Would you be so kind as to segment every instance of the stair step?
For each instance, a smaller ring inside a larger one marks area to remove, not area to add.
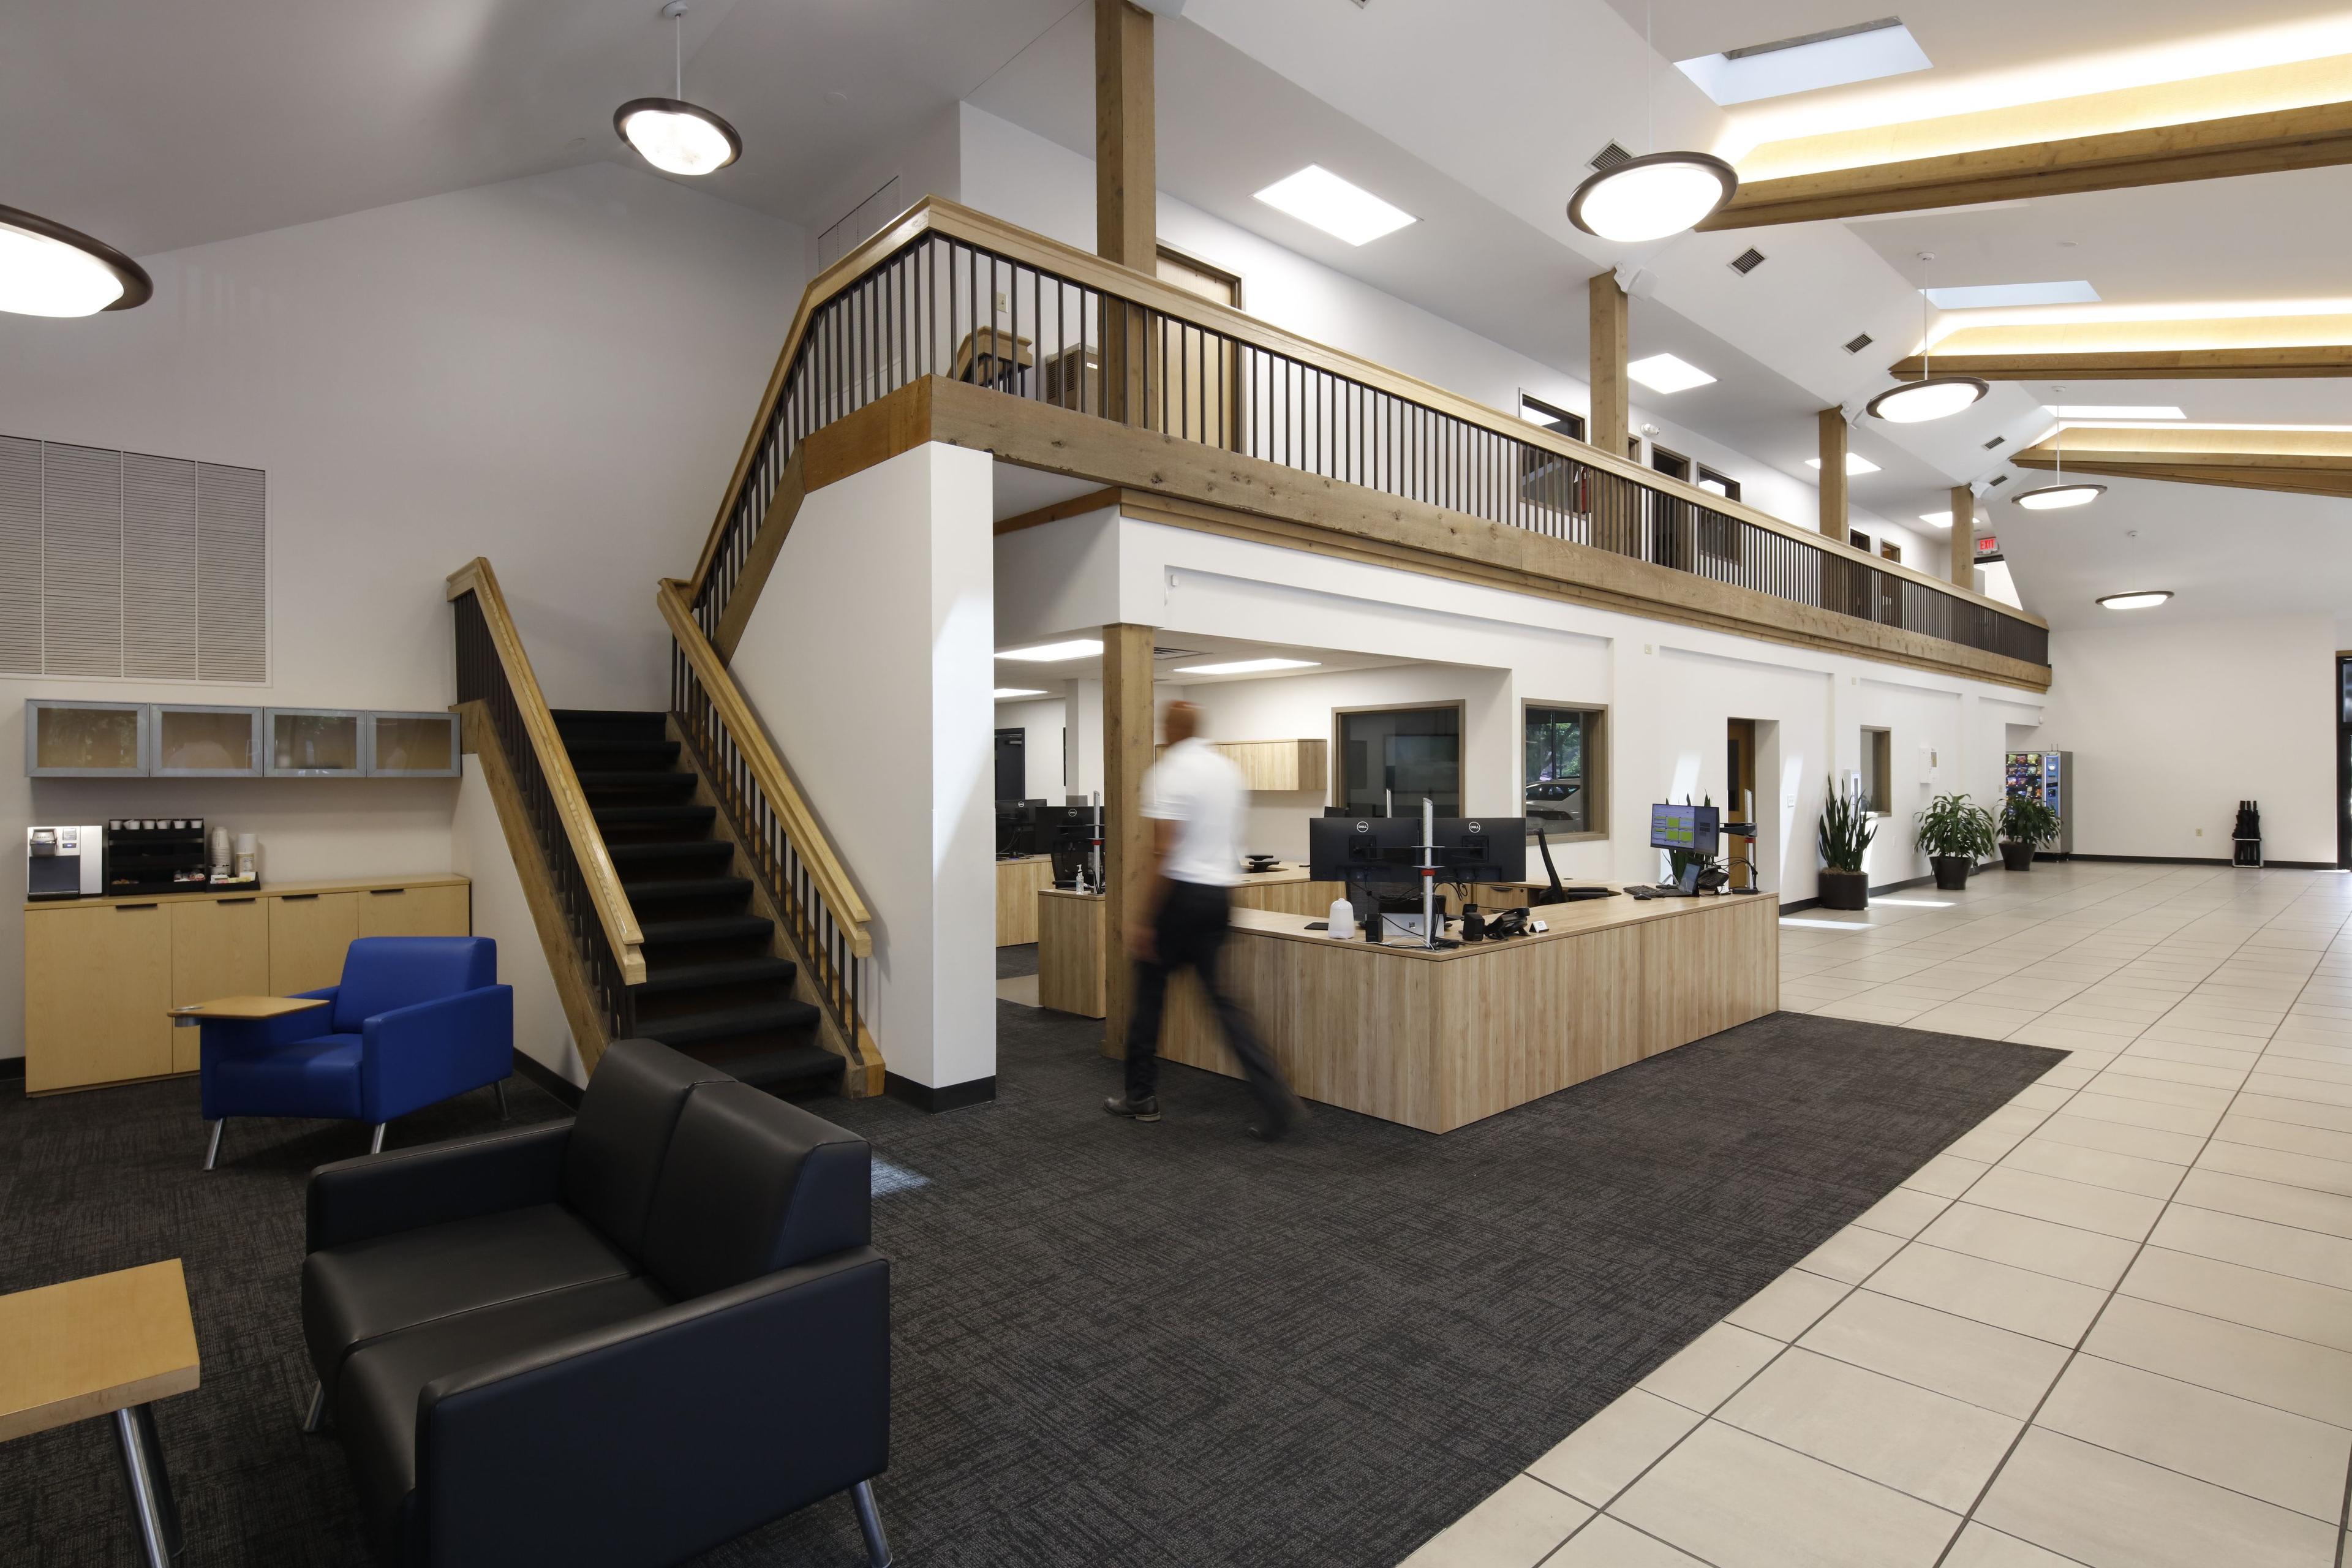
[[[651,902],[667,902],[675,898],[694,898],[694,901],[712,898],[751,898],[751,877],[653,877],[646,881],[629,881],[628,897],[629,905],[647,905]],[[618,850],[613,859],[618,866]]]
[[[740,1052],[708,1052],[700,1058],[752,1086],[780,1095],[794,1090],[837,1085],[845,1063],[842,1058],[814,1044],[767,1049],[751,1049]]]
[[[593,797],[602,793],[624,794],[634,799],[655,795],[690,795],[697,782],[694,774],[681,771],[663,771],[648,769],[574,770],[583,789]]]
[[[691,990],[762,984],[790,987],[798,971],[791,960],[771,956],[765,956],[696,963],[655,966],[638,990],[646,994],[673,994]]]
[[[634,870],[646,877],[676,878],[679,868],[700,865],[711,868],[714,877],[730,862],[735,847],[726,841],[699,840],[671,843],[629,843],[609,844],[606,851],[626,882]]]
[[[709,805],[658,805],[601,806],[593,808],[593,816],[600,830],[608,831],[617,828],[679,827],[706,831],[716,816],[716,807]]]
[[[668,717],[661,710],[625,710],[553,709],[550,712],[560,728],[571,724],[601,724],[649,726],[658,731]]]
[[[808,1004],[787,1000],[751,1005],[678,1015],[652,1022],[639,1021],[638,1033],[677,1048],[749,1037],[770,1037],[814,1028],[821,1017],[817,1008]]]
[[[599,764],[619,764],[619,767],[599,766],[590,771],[618,771],[622,768],[667,773],[680,752],[679,742],[656,737],[641,738],[621,735],[575,733],[562,734],[568,753],[574,759],[576,772],[580,757],[594,758]]]
[[[646,948],[770,939],[774,922],[761,916],[742,915],[640,922]],[[644,901],[637,897],[638,889],[631,888],[632,903]],[[715,885],[721,879],[693,884],[698,887]]]

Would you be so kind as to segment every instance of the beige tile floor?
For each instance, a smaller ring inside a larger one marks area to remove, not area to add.
[[[2335,1568],[2345,1562],[2347,1491],[2352,1488],[2352,879],[2338,874],[2072,863],[1979,876],[1964,894],[1906,889],[1856,915],[1807,910],[1782,921],[1783,1007],[2068,1049],[2066,1060],[1916,1172],[1903,1185],[1412,1554],[1408,1568]]]

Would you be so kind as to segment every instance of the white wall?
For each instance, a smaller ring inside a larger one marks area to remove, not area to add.
[[[667,639],[651,602],[655,578],[688,571],[706,532],[803,283],[800,229],[616,164],[599,163],[145,258],[157,295],[140,310],[66,321],[0,314],[0,433],[259,467],[269,475],[272,681],[265,687],[0,679],[0,758],[20,756],[26,697],[432,710],[453,701],[452,632],[443,578],[478,553],[495,564],[550,699],[562,706],[666,707]],[[273,879],[449,870],[456,784],[29,781],[0,768],[0,822],[100,821],[110,815],[202,814],[259,835]],[[0,900],[0,1057],[21,1055],[21,918],[15,900]]]
[[[1066,791],[1064,777],[1064,736],[1066,704],[1063,698],[998,701],[995,705],[993,725],[998,731],[1018,728],[1024,731],[1025,778],[1023,799],[1041,799],[1058,805]]]
[[[813,493],[803,504],[730,666],[855,878],[875,917],[870,1024],[891,1073],[935,1089],[994,1076],[993,842],[992,666],[996,630],[991,553],[992,460],[981,451],[929,444]]]
[[[2073,847],[2077,853],[2227,859],[2236,805],[2243,797],[2261,801],[2266,858],[2336,864],[2334,655],[2341,644],[2334,618],[2323,616],[2173,624],[2160,609],[2100,630],[2053,632],[2053,684],[2044,722],[2032,741],[2039,748],[2072,751],[2076,773]]]
[[[473,931],[498,942],[499,978],[514,988],[514,1047],[568,1081],[583,1087],[587,1077],[493,799],[482,773],[470,767],[459,781],[452,830],[451,868],[470,878]]]

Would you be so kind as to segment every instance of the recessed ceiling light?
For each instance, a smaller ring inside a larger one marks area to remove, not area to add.
[[[998,652],[996,658],[1026,662],[1061,662],[1100,656],[1105,647],[1100,640],[1080,638]]]
[[[1273,670],[1319,668],[1319,662],[1277,658],[1257,658],[1177,668],[1175,673],[1203,675],[1234,675],[1265,672]]]
[[[1000,700],[1004,700],[1034,697],[1046,695],[1043,689],[1009,687],[999,687],[994,689],[994,698]]]
[[[1625,373],[1633,380],[1657,393],[1668,395],[1715,383],[1717,378],[1671,353],[1659,353],[1627,364]]]
[[[2051,411],[2060,418],[2074,419],[2134,421],[2138,420],[2182,420],[2186,418],[2184,410],[2175,405],[2056,405]]]
[[[1418,221],[1412,216],[1316,164],[1312,164],[1255,193],[1255,198],[1354,246],[1360,246]]]
[[[1952,525],[1953,512],[1947,510],[1918,514],[1920,521],[1937,527],[1948,528]]]
[[[1845,456],[1844,466],[1845,472],[1850,476],[1861,475],[1881,471],[1880,466],[1850,450]],[[1807,466],[1818,470],[1822,466],[1822,459],[1816,457],[1805,460]]]
[[[705,175],[733,163],[741,153],[742,142],[731,124],[714,112],[682,100],[682,18],[688,8],[685,0],[670,0],[661,13],[674,20],[675,98],[640,98],[623,104],[614,114],[614,130],[651,164],[666,173],[688,176]]]
[[[137,307],[152,296],[150,277],[131,258],[85,234],[26,212],[0,205],[0,311],[57,318],[76,317]]]
[[[2127,610],[2152,607],[2163,604],[2174,595],[2170,591],[2144,591],[2108,595],[2098,598],[2095,602],[2105,607],[2118,610]]]
[[[2107,488],[2100,484],[2066,483],[2045,486],[2022,491],[2011,498],[2013,503],[2030,510],[2064,510],[2089,504]]]
[[[1929,301],[1940,309],[1954,310],[2098,302],[2101,297],[2087,280],[2058,281],[1935,288],[1922,290]]]
[[[1679,69],[1719,105],[1727,107],[1759,100],[1873,79],[1929,68],[1932,63],[1906,26],[1896,18],[1890,17],[1675,62]]]

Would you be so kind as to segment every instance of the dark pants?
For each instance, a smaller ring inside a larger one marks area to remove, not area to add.
[[[1227,931],[1230,898],[1226,889],[1171,880],[1154,931],[1154,958],[1136,963],[1135,991],[1126,1047],[1126,1085],[1130,1102],[1150,1098],[1156,1091],[1159,1040],[1169,979],[1178,970],[1192,969],[1211,1000],[1226,1042],[1239,1061],[1254,1095],[1278,1126],[1287,1122],[1292,1098],[1246,1013],[1219,981],[1218,961]]]

